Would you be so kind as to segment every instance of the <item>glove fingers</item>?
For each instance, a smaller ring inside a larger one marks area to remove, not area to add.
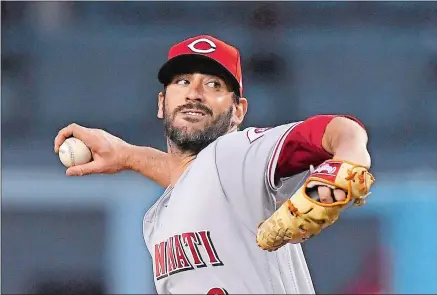
[[[324,229],[336,222],[341,212],[352,202],[356,205],[363,204],[365,197],[369,194],[369,190],[375,181],[373,176],[368,172],[366,168],[352,163],[338,160],[328,160],[314,170],[303,186],[288,200],[263,223],[258,227],[257,239],[258,245],[265,250],[273,251],[288,243],[300,243],[313,236],[318,234]]]
[[[268,219],[259,225],[257,238],[258,246],[266,250],[271,250],[273,251],[288,243],[300,243],[311,237],[320,233],[321,229],[329,225],[329,221],[321,211],[314,214],[314,219],[308,217],[308,212],[304,213],[298,212],[290,200],[288,200]],[[319,210],[325,210],[325,208],[320,208]],[[311,209],[312,212],[315,209]]]

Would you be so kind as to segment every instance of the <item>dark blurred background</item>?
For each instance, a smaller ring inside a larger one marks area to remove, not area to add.
[[[11,294],[133,294],[154,292],[151,262],[142,238],[141,217],[159,196],[163,189],[138,175],[128,172],[117,175],[68,178],[53,148],[53,140],[59,129],[73,122],[91,127],[102,128],[134,144],[165,148],[162,124],[156,117],[157,93],[162,89],[156,78],[158,69],[166,59],[169,47],[179,41],[200,34],[212,35],[236,46],[241,50],[245,96],[249,99],[249,112],[243,126],[271,126],[299,120],[320,113],[346,113],[360,118],[369,130],[374,173],[378,179],[366,208],[349,211],[340,223],[304,245],[317,293],[377,294],[382,293],[437,293],[437,238],[433,235],[437,228],[432,219],[436,215],[437,118],[437,3],[433,2],[157,2],[1,2],[1,14],[2,238],[2,292]]]

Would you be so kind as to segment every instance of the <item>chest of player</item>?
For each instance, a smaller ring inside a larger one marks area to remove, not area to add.
[[[155,226],[159,231],[160,235],[165,235],[170,234],[175,231],[182,231],[194,228],[200,227],[204,229],[217,226],[217,220],[229,211],[227,202],[220,184],[219,178],[214,170],[204,169],[194,166],[182,177],[174,187],[168,190],[166,194],[155,209]]]
[[[232,217],[229,212],[228,204],[222,190],[217,176],[213,173],[205,173],[192,167],[179,181],[174,188],[167,190],[145,217],[143,230],[146,243],[153,257],[155,280],[159,281],[184,271],[193,270],[200,268],[215,267],[224,265],[218,249],[223,248],[225,244],[222,240],[226,237],[221,233],[226,230],[223,227],[223,220],[230,224]]]

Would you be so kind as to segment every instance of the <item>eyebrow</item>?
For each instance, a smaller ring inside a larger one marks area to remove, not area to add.
[[[226,84],[226,80],[223,78],[219,76],[212,74],[208,74],[200,73],[202,74],[208,77],[208,78],[212,78],[217,79]],[[179,74],[175,74],[171,81],[173,81],[178,78],[182,77],[186,75],[192,75],[196,73],[181,73]]]

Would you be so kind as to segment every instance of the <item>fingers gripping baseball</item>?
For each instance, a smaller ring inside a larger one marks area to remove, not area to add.
[[[54,150],[57,154],[59,151],[60,146],[64,143],[66,139],[70,137],[74,137],[82,141],[83,141],[90,149],[93,142],[94,141],[90,138],[89,133],[91,133],[91,129],[79,125],[75,123],[73,123],[60,130],[55,138],[54,143]]]
[[[272,251],[276,250],[287,243],[300,243],[313,236],[319,234],[322,230],[336,222],[340,214],[350,202],[358,206],[364,204],[366,198],[370,193],[369,191],[375,180],[365,167],[344,161],[336,160],[329,160],[320,165],[310,176],[299,190],[266,220],[259,225],[257,236],[257,242],[260,247],[265,250]]]
[[[103,173],[104,170],[102,169],[103,165],[98,161],[94,160],[86,164],[78,165],[71,167],[66,170],[66,175],[69,176],[82,176],[90,174],[96,174]]]
[[[56,153],[59,153],[60,146],[70,137],[74,137],[80,140],[90,149],[92,156],[92,162],[77,165],[73,165],[67,169],[66,174],[69,176],[80,176],[90,174],[104,173],[107,174],[115,173],[125,168],[126,160],[127,155],[125,151],[129,144],[103,130],[99,129],[86,128],[77,124],[71,124],[60,130],[54,141],[54,149]]]

